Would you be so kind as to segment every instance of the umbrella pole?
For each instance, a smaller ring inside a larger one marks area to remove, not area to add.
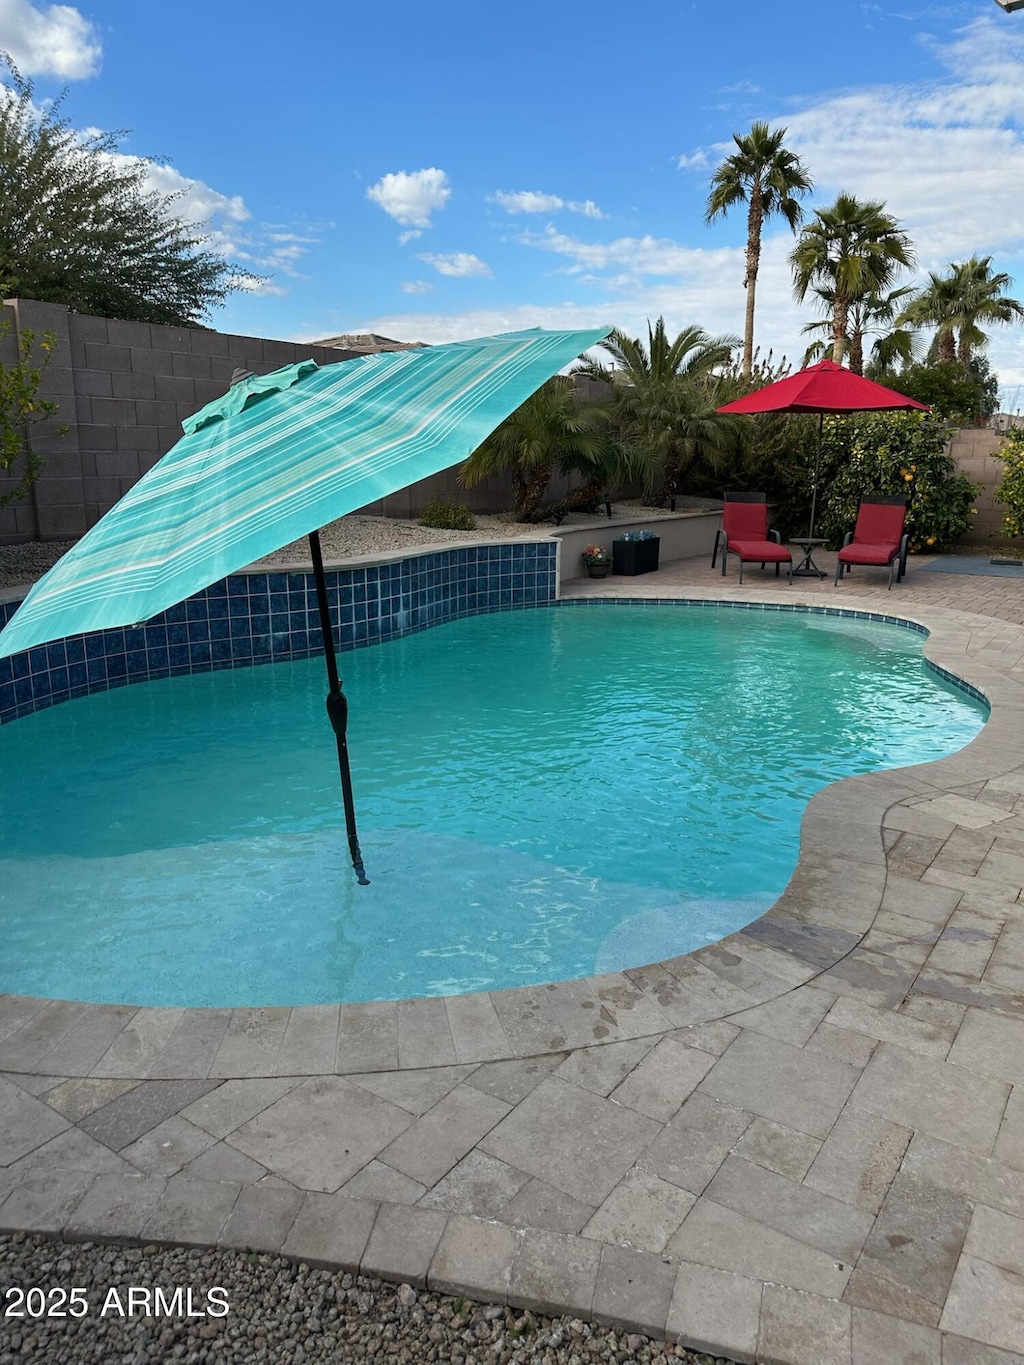
[[[816,501],[818,486],[823,424],[823,414],[819,412],[819,417],[816,450],[814,472],[812,488],[812,501],[808,534],[808,539],[812,539],[814,535],[814,529],[816,510]]]
[[[349,850],[358,883],[363,886],[371,884],[366,876],[358,839],[346,734],[347,726],[348,703],[342,689],[332,631],[320,541],[318,531],[313,531],[308,537],[314,575],[329,686],[326,708],[336,738]]]

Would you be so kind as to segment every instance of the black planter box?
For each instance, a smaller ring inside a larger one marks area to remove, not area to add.
[[[655,537],[645,540],[630,541],[619,539],[613,541],[613,574],[633,576],[658,570],[659,563],[660,537]]]

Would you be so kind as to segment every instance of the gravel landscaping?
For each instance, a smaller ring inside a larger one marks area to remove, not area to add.
[[[316,1361],[342,1365],[593,1365],[730,1365],[727,1361],[629,1333],[565,1317],[554,1319],[502,1306],[487,1306],[350,1274],[315,1269],[274,1256],[245,1252],[53,1242],[40,1237],[17,1234],[0,1238],[0,1297],[10,1312],[12,1288],[83,1289],[76,1302],[89,1305],[82,1317],[6,1318],[0,1338],[0,1365],[122,1365],[180,1362],[184,1365],[313,1365]],[[192,1316],[146,1316],[140,1290],[148,1290],[150,1305],[187,1308],[187,1298],[175,1306],[172,1295],[177,1288],[192,1289]],[[121,1316],[117,1304],[127,1313],[130,1286],[136,1286],[136,1316]],[[199,1316],[200,1309],[221,1312],[225,1298],[229,1309],[223,1316]],[[156,1288],[163,1292],[164,1304],[155,1303]]]
[[[416,521],[350,514],[321,529],[321,543],[325,561],[370,554],[386,554],[412,546],[546,535],[555,529],[553,523],[522,524],[506,514],[477,515],[474,531],[455,531],[421,527]],[[30,583],[49,569],[73,545],[75,541],[49,541],[0,546],[0,589]],[[634,501],[613,503],[613,517],[654,519],[672,514],[666,509],[652,508]],[[304,539],[285,546],[259,562],[268,565],[308,561],[308,545]],[[700,509],[717,505],[712,499],[677,498],[677,510]],[[560,525],[564,528],[595,523],[593,514],[569,514]]]

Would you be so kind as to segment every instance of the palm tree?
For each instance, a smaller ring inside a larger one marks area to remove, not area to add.
[[[599,425],[595,408],[579,403],[571,377],[558,375],[550,379],[513,412],[489,436],[462,467],[461,479],[470,488],[486,476],[511,473],[516,519],[526,522],[538,519],[544,495],[557,465],[578,470],[592,464],[603,469],[607,440]]]
[[[611,381],[615,392],[607,417],[616,430],[623,467],[628,476],[642,480],[648,492],[659,504],[676,491],[685,472],[701,452],[715,458],[727,448],[734,436],[735,422],[716,413],[711,381],[715,369],[727,364],[739,338],[711,336],[698,326],[688,326],[670,341],[662,317],[653,327],[648,323],[648,345],[616,328],[601,346],[613,356],[614,367],[611,371],[591,368],[591,372]]]
[[[896,321],[898,308],[913,291],[912,286],[904,286],[884,293],[872,292],[851,301],[848,318],[849,348],[849,368],[854,373],[862,376],[864,368],[864,341],[869,336],[875,337],[871,350],[872,361],[884,368],[890,368],[898,361],[908,365],[914,358],[914,332]],[[834,329],[835,294],[833,289],[822,287],[815,289],[827,315],[822,320],[803,326],[802,333],[817,334],[817,339],[809,345],[803,359],[805,366],[823,357],[830,350]]]
[[[987,334],[981,330],[981,323],[1008,325],[1024,318],[1024,308],[1018,300],[1003,296],[1013,280],[1004,271],[994,275],[991,268],[992,256],[974,257],[959,263],[951,262],[947,274],[940,276],[930,271],[928,284],[917,291],[903,312],[902,319],[916,326],[933,326],[936,330],[934,344],[938,360],[946,362],[957,362],[966,369],[970,363],[973,351],[987,343]]]
[[[970,365],[972,350],[985,345],[989,337],[979,328],[979,323],[1010,325],[1017,320],[1024,320],[1024,306],[1015,299],[1004,297],[1005,291],[1012,283],[1012,278],[1004,272],[993,275],[991,268],[991,256],[981,258],[973,257],[961,265],[955,266],[960,292],[957,360],[966,368]]]
[[[745,286],[747,293],[742,376],[749,381],[753,364],[755,295],[761,250],[761,235],[764,222],[775,215],[782,215],[794,232],[802,219],[802,211],[796,196],[806,194],[813,186],[801,159],[783,146],[787,128],[770,131],[767,122],[753,122],[749,135],[732,135],[738,150],[724,160],[713,175],[706,208],[706,222],[710,223],[740,202],[748,204]]]
[[[933,344],[936,359],[943,363],[954,363],[956,359],[956,288],[955,267],[951,265],[949,275],[941,276],[929,271],[929,283],[918,289],[903,310],[897,321],[915,328],[934,327],[936,332]]]
[[[814,221],[803,228],[790,259],[794,275],[794,293],[801,302],[812,288],[833,291],[832,360],[841,365],[847,345],[850,309],[857,299],[887,291],[900,269],[912,267],[915,255],[909,237],[879,201],[858,201],[854,196],[841,192],[832,206],[816,211]]]

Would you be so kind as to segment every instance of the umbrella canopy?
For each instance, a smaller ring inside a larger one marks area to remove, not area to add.
[[[608,328],[563,332],[532,330],[419,349],[374,354],[319,368],[311,359],[264,376],[247,376],[183,423],[186,435],[34,586],[0,637],[0,658],[63,636],[144,621],[232,572],[351,511],[465,459],[499,423],[551,376],[608,334]]]
[[[816,364],[723,406],[717,410],[723,413],[751,413],[772,412],[838,414],[854,412],[908,409],[928,410],[927,405],[853,373],[828,359]]]

